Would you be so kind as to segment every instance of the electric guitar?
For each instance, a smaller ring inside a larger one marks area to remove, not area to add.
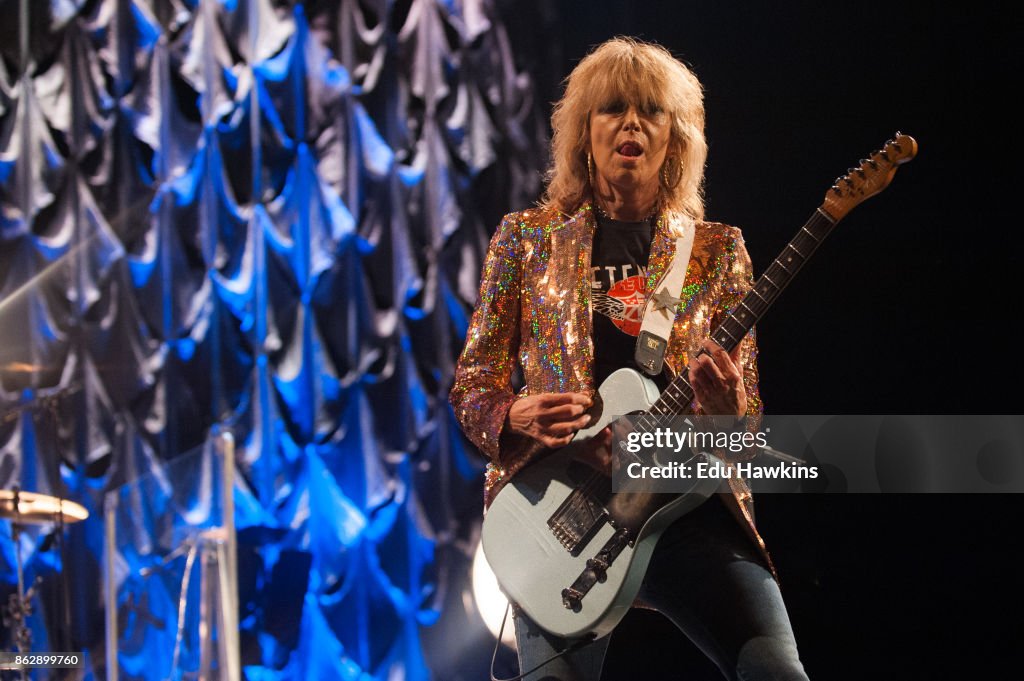
[[[568,446],[547,453],[516,474],[498,493],[484,517],[481,542],[487,559],[505,594],[546,631],[565,638],[600,637],[610,633],[634,602],[659,536],[672,522],[698,506],[719,489],[719,479],[694,479],[685,493],[611,492],[610,479],[574,459],[575,451],[621,415],[642,413],[631,429],[643,429],[644,416],[680,415],[679,405],[691,405],[694,393],[684,369],[661,394],[650,379],[631,369],[618,369],[603,382],[598,391],[603,407],[597,420],[579,432]],[[900,133],[837,181],[826,193],[825,200],[728,317],[714,331],[711,337],[728,352],[734,349],[843,217],[863,201],[887,188],[898,167],[915,157],[918,146],[913,138]],[[713,455],[701,454],[710,466],[725,466]]]

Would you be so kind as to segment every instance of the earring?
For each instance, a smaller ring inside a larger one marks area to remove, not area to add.
[[[594,183],[593,177],[592,158],[592,154],[588,151],[587,158],[587,168],[588,182],[592,187]]]
[[[682,180],[682,171],[681,164],[676,157],[669,157],[664,163],[662,169],[662,177],[665,187],[670,190],[674,190]],[[670,180],[669,175],[669,165],[675,165],[674,180]]]

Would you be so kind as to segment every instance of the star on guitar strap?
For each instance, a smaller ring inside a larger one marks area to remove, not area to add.
[[[634,359],[637,365],[648,375],[657,376],[662,370],[669,337],[680,300],[676,295],[682,290],[694,240],[695,227],[692,221],[687,221],[683,236],[676,239],[675,252],[666,272],[660,281],[656,284],[654,294],[648,298],[644,312],[642,324],[637,340]]]

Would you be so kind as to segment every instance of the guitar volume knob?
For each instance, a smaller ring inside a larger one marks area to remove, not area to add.
[[[608,563],[599,559],[593,558],[587,560],[586,566],[594,573],[598,582],[603,582],[606,580],[607,576]]]
[[[562,590],[561,594],[562,598],[562,602],[565,608],[578,613],[581,608],[582,593],[570,587]]]

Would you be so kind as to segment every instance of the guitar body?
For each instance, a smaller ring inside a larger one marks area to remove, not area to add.
[[[716,480],[696,480],[692,490],[685,493],[649,495],[655,510],[635,523],[640,529],[607,568],[604,581],[597,582],[581,601],[578,611],[564,606],[562,594],[587,567],[587,560],[594,557],[616,532],[614,527],[606,521],[575,550],[570,553],[548,523],[570,495],[594,474],[589,467],[573,459],[574,452],[618,416],[648,409],[658,398],[658,389],[649,379],[630,369],[621,369],[611,374],[598,390],[603,404],[600,418],[586,429],[578,432],[571,445],[551,452],[522,470],[499,492],[484,517],[481,539],[484,553],[505,594],[542,628],[560,637],[575,638],[591,635],[600,637],[610,633],[634,602],[659,537],[671,523],[706,500],[719,487]],[[613,498],[640,496],[632,494],[617,494]]]

